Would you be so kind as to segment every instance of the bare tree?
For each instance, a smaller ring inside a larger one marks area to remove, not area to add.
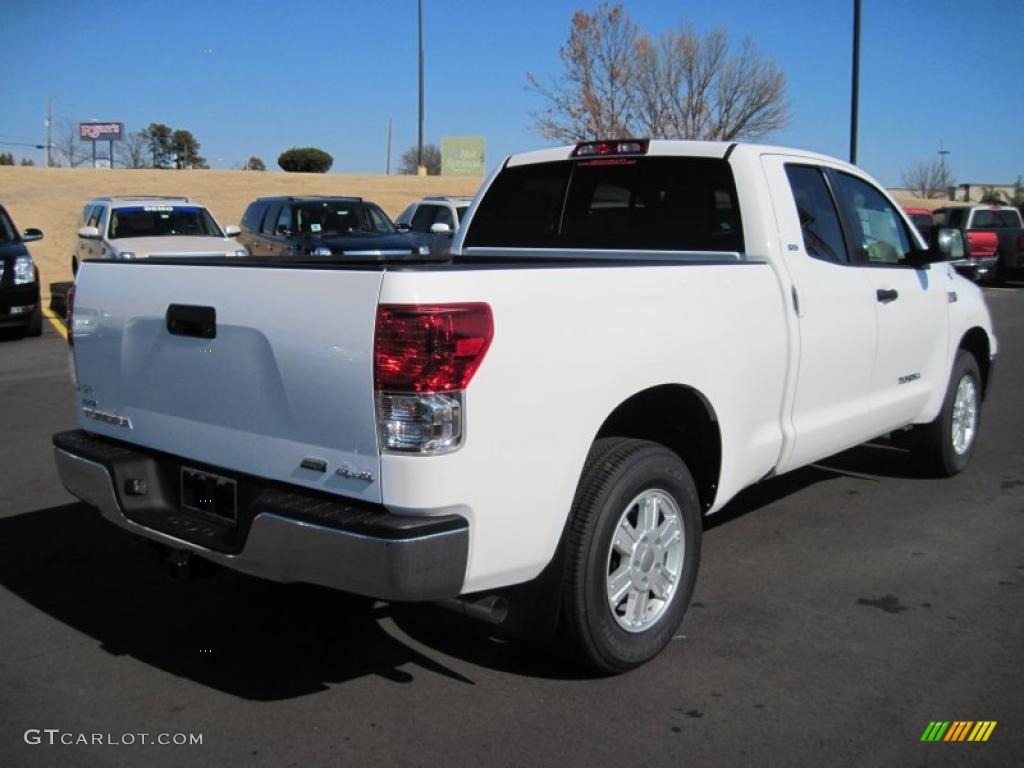
[[[901,175],[902,184],[919,197],[931,199],[944,197],[948,188],[955,185],[954,178],[950,170],[938,159],[918,161],[908,167]]]
[[[61,165],[66,164],[71,167],[78,167],[89,159],[91,150],[87,149],[86,144],[80,141],[77,123],[69,119],[62,119],[58,124],[54,132],[53,149],[57,153],[56,164]]]
[[[639,31],[619,4],[612,7],[602,3],[593,15],[580,10],[573,14],[569,39],[559,52],[564,74],[545,83],[532,73],[527,73],[528,85],[545,99],[547,105],[541,113],[535,115],[538,133],[548,138],[569,141],[577,141],[602,137],[631,135],[630,108],[634,93],[630,80],[634,67],[634,55]]]
[[[548,138],[569,141],[633,135],[667,138],[720,140],[755,139],[784,127],[788,120],[784,74],[774,62],[763,57],[749,37],[743,40],[736,55],[731,55],[727,33],[719,28],[702,36],[688,25],[653,40],[628,18],[620,5],[601,4],[592,16],[580,10],[574,15],[568,43],[559,50],[564,72],[546,83],[528,72],[528,86],[543,97],[547,106],[535,115],[537,132]]]
[[[434,144],[423,144],[422,160],[428,175],[441,175],[441,156],[440,149]],[[418,171],[417,162],[417,147],[413,146],[402,153],[399,162],[399,174],[415,175]]]
[[[116,153],[118,158],[126,168],[138,169],[149,167],[149,137],[143,131],[128,132],[122,141],[116,143]]]

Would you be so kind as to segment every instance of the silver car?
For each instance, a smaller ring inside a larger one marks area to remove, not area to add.
[[[148,196],[130,197],[100,197],[92,199],[84,206],[75,252],[72,257],[72,272],[76,274],[80,263],[87,259],[138,259],[156,257],[246,257],[247,251],[233,237],[241,232],[238,226],[228,226],[222,230],[205,206],[186,197]]]

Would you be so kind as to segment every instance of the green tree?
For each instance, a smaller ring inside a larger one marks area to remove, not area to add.
[[[175,163],[177,168],[208,168],[205,158],[199,153],[200,144],[193,134],[188,130],[182,129],[175,129],[171,137],[171,143],[175,156]]]
[[[142,132],[146,137],[154,168],[166,168],[171,165],[173,157],[172,129],[168,125],[157,123],[152,123]]]
[[[311,147],[292,148],[282,153],[278,159],[278,165],[287,172],[301,172],[326,173],[333,164],[333,157],[323,150]]]
[[[20,165],[24,167],[30,167],[35,166],[35,162],[29,158],[21,158]]]
[[[441,175],[441,154],[439,148],[432,144],[423,144],[422,162],[427,171],[427,175]],[[399,173],[413,175],[418,173],[417,160],[417,146],[412,146],[401,154],[399,161]]]
[[[12,153],[6,152],[8,153],[0,153],[0,165],[14,166],[14,158]]]
[[[265,171],[266,169],[265,165],[261,158],[252,155],[243,165],[243,169],[246,170]]]

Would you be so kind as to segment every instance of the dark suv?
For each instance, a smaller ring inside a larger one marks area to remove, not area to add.
[[[4,208],[0,205],[0,328],[20,328],[28,336],[40,336],[42,332],[42,309],[40,301],[40,290],[39,273],[24,243],[41,240],[43,235],[39,229],[28,229],[20,234]]]
[[[398,232],[389,217],[375,204],[357,197],[310,196],[306,197],[270,197],[257,199],[248,206],[241,221],[241,233],[236,239],[255,257],[312,256],[316,257],[349,256],[359,259],[421,257],[429,254],[428,246],[412,235]]]

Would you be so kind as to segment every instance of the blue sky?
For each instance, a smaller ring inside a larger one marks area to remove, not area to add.
[[[256,154],[276,169],[276,155],[292,146],[320,146],[335,156],[334,172],[383,173],[388,119],[394,118],[394,159],[417,140],[416,0],[273,2],[221,0],[170,3],[4,0],[0,15],[4,43],[0,50],[0,142],[43,142],[47,96],[53,98],[55,119],[121,121],[132,131],[157,121],[192,130],[213,167],[231,167]],[[863,0],[860,117],[858,164],[889,185],[899,184],[900,172],[913,160],[932,159],[943,141],[958,182],[1010,183],[1024,172],[1024,75],[1021,52],[1024,41],[1024,3],[1019,0]],[[508,154],[551,144],[531,130],[531,112],[541,107],[539,97],[525,87],[527,70],[543,76],[559,72],[558,48],[567,38],[572,11],[597,7],[586,0],[521,0],[515,4],[461,0],[424,0],[426,61],[426,142],[440,143],[442,135],[484,135],[489,168]],[[625,1],[626,12],[646,31],[656,35],[689,20],[700,30],[725,25],[734,43],[747,34],[787,72],[791,123],[768,141],[848,157],[853,0],[775,0],[711,2]],[[41,159],[41,151],[9,145],[0,149]]]

